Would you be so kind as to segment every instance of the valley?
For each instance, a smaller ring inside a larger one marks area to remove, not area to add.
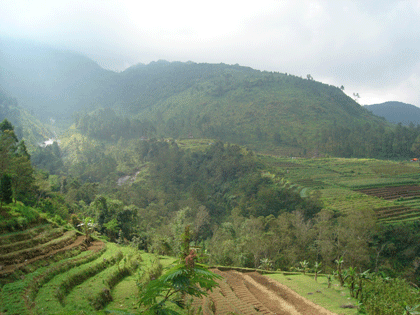
[[[374,115],[344,93],[345,89],[285,73],[261,71],[237,65],[158,61],[131,67],[119,73],[103,69],[88,58],[74,53],[46,48],[42,54],[28,53],[11,45],[0,64],[10,75],[0,77],[0,314],[132,314],[165,310],[174,314],[192,314],[192,305],[202,314],[403,314],[415,314],[420,297],[417,287],[420,283],[420,166],[420,126],[395,124]],[[191,281],[199,281],[208,290],[194,291],[201,286],[187,286]],[[21,64],[12,58],[14,49],[18,49]]]

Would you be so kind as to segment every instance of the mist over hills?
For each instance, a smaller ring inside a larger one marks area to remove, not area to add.
[[[146,121],[154,126],[155,132],[153,136],[178,138],[195,137],[208,137],[248,145],[254,149],[275,149],[286,146],[289,151],[305,148],[316,149],[323,129],[339,127],[357,128],[369,124],[373,128],[386,128],[387,123],[362,107],[337,87],[287,74],[261,71],[236,65],[157,61],[146,65],[142,64],[131,67],[120,73],[105,70],[88,58],[76,53],[14,40],[2,40],[0,65],[1,69],[0,86],[22,106],[44,120],[53,117],[59,122],[70,121],[73,114],[81,111],[88,113],[100,108],[112,109],[117,116]]]
[[[420,124],[420,108],[413,105],[395,101],[388,102],[378,104],[368,105],[363,106],[374,114],[378,116],[383,117],[388,121],[395,124],[401,123],[407,126],[411,123],[414,123],[415,125]]]
[[[2,70],[0,76],[0,85],[8,94],[17,99],[18,103],[40,117],[47,119],[51,116],[60,119],[66,119],[75,111],[90,107],[97,94],[101,95],[106,87],[106,82],[116,73],[103,69],[93,61],[82,55],[68,51],[61,51],[47,46],[25,41],[9,39],[1,39],[0,54],[1,52],[0,66]]]

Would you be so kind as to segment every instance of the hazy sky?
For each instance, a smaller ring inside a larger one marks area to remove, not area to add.
[[[70,0],[0,0],[0,36],[6,36],[36,40],[60,48],[70,49],[86,55],[105,68],[120,71],[134,64],[160,60],[239,64],[261,70],[285,72],[304,77],[310,73],[315,80],[338,86],[344,85],[346,94],[360,93],[360,104],[369,104],[395,100],[420,106],[420,0],[395,1],[381,0],[346,1],[335,0],[327,1],[263,1],[216,1],[178,1]]]

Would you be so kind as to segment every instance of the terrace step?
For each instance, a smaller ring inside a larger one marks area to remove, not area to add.
[[[35,305],[34,301],[40,289],[54,277],[59,274],[64,273],[76,266],[86,263],[95,259],[100,256],[104,250],[105,243],[96,241],[88,247],[88,251],[78,254],[72,251],[70,252],[77,254],[51,264],[47,267],[42,267],[13,283],[6,284],[0,292],[0,301],[4,302],[2,306],[0,302],[0,312],[6,312],[3,314],[17,314],[21,315],[28,314],[34,314],[32,309]],[[84,237],[80,236],[76,241],[76,242],[65,248],[59,250],[68,252],[72,249],[68,248],[75,245],[73,244],[83,244]]]
[[[32,238],[0,246],[0,255],[2,255],[13,252],[36,246],[45,243],[61,236],[64,234],[64,230],[61,226],[60,228],[52,229],[44,231]]]
[[[34,227],[30,229],[27,229],[23,231],[18,231],[10,233],[0,235],[0,246],[2,246],[16,242],[27,240],[34,237],[39,234],[45,231],[46,230],[51,228],[51,224],[42,224],[44,225],[39,225]]]
[[[111,257],[110,258],[108,248],[101,256],[92,261],[90,261],[81,265],[76,268],[72,268],[65,273],[60,273],[50,281],[43,286],[38,293],[35,300],[36,308],[36,312],[46,314],[56,314],[57,310],[60,313],[72,313],[66,308],[67,302],[67,298],[70,292],[77,286],[83,283],[87,280],[95,276],[110,266],[114,265],[116,262],[115,256]],[[43,305],[43,309],[39,309],[39,305]],[[87,299],[87,296],[82,297]]]
[[[85,246],[84,242],[85,238],[84,236],[78,236],[71,242],[67,239],[63,247],[56,249],[34,257],[29,259],[25,259],[24,261],[19,263],[2,266],[0,273],[0,277],[6,277],[10,274],[17,270],[22,270],[26,268],[26,266],[33,264],[38,261],[47,260],[53,256],[61,253],[67,251],[73,250]],[[48,264],[48,262],[45,263]],[[1,255],[0,258],[1,260]]]
[[[45,255],[55,250],[62,248],[71,244],[76,240],[77,236],[75,231],[66,231],[60,238],[54,239],[46,243],[39,245],[35,247],[12,252],[4,255],[0,255],[0,265],[5,266],[16,264],[19,264],[27,260],[35,258],[39,256]]]
[[[363,193],[367,195],[375,196],[387,200],[393,200],[401,198],[411,198],[420,196],[420,186],[416,185],[404,185],[406,186],[384,187],[380,188],[362,189],[356,191]]]

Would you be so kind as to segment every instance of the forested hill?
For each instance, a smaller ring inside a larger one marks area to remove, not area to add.
[[[383,117],[388,121],[395,124],[400,123],[404,125],[408,125],[411,123],[416,124],[420,124],[420,108],[413,105],[400,102],[392,101],[378,104],[368,105],[364,107],[373,113],[378,116]]]
[[[0,85],[24,107],[32,110],[46,119],[51,115],[55,118],[70,118],[74,112],[83,110],[87,113],[99,108],[110,108],[121,118],[135,118],[146,123],[154,133],[146,136],[181,138],[189,137],[202,138],[212,138],[246,145],[253,149],[280,154],[308,155],[318,151],[331,152],[336,155],[351,154],[347,148],[366,133],[381,134],[388,128],[387,123],[369,112],[344,93],[341,89],[315,81],[310,75],[305,79],[288,74],[259,71],[238,65],[185,63],[160,61],[132,67],[120,73],[105,70],[86,57],[73,53],[20,42],[2,41],[0,65],[5,71],[0,78]],[[120,132],[111,130],[115,139]],[[353,135],[351,139],[342,139],[344,135]],[[355,155],[363,155],[364,151]]]

